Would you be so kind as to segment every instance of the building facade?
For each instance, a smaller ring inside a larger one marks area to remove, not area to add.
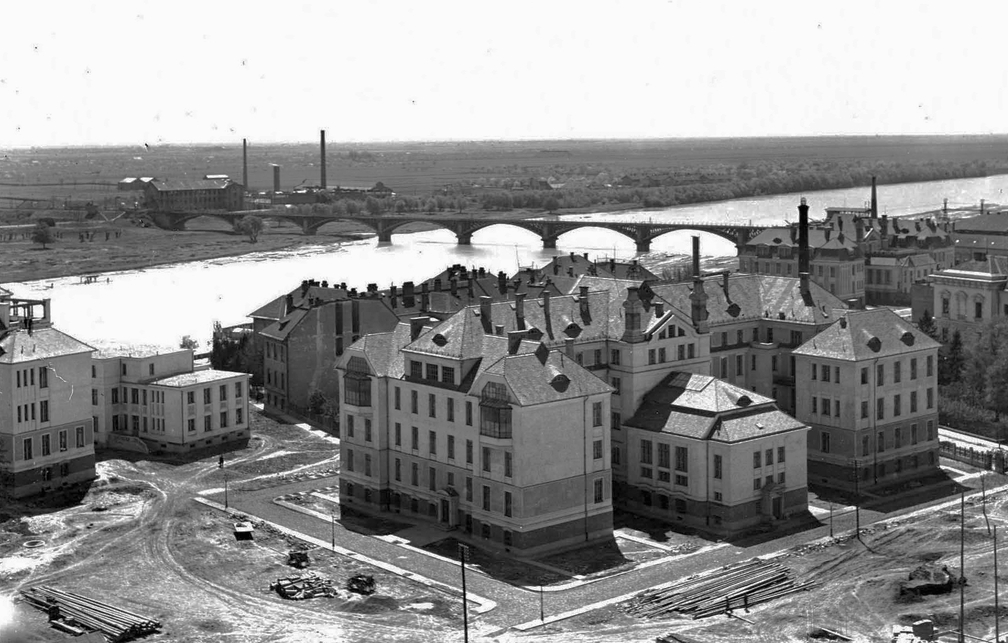
[[[808,435],[809,483],[856,491],[892,485],[935,473],[938,469],[937,352],[940,345],[887,308],[865,311],[852,311],[794,351],[798,379],[803,382],[807,392],[798,397],[796,418],[812,427]]]
[[[180,212],[200,210],[235,211],[244,209],[244,186],[227,179],[201,179],[165,180],[154,179],[144,185],[145,206],[155,211],[168,212]]]
[[[49,300],[12,299],[0,289],[0,494],[17,498],[55,491],[69,486],[88,482],[95,477],[93,390],[91,386],[91,356],[94,349],[51,326]]]
[[[981,261],[972,261],[929,275],[929,292],[931,300],[928,312],[932,315],[941,341],[948,342],[957,330],[965,340],[978,335],[984,325],[1001,318],[1008,317],[1008,257],[991,255]],[[923,311],[914,309],[914,320],[919,319]]]

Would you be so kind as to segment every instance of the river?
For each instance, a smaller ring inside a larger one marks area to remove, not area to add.
[[[206,346],[215,320],[227,325],[248,321],[246,315],[269,300],[296,287],[304,278],[325,280],[363,289],[370,282],[383,287],[408,280],[420,281],[455,263],[483,266],[492,271],[514,272],[518,265],[544,264],[557,254],[589,252],[591,256],[639,257],[646,263],[690,252],[690,231],[672,232],[655,240],[648,255],[635,255],[634,242],[614,232],[597,228],[580,229],[561,236],[556,250],[542,250],[540,238],[522,229],[503,225],[490,227],[474,234],[471,246],[458,246],[453,234],[445,230],[393,235],[392,244],[379,246],[375,238],[341,244],[302,248],[104,274],[99,282],[81,286],[77,277],[3,284],[18,297],[53,298],[53,325],[85,342],[102,340],[177,346],[181,337],[188,334]],[[797,220],[798,193],[653,210],[571,215],[572,220],[606,220],[736,222],[764,225]],[[898,216],[938,208],[947,197],[950,207],[974,205],[981,199],[999,203],[1008,184],[1008,174],[984,178],[878,186],[880,212]],[[823,207],[839,205],[860,206],[870,198],[868,188],[805,192],[813,218],[823,217]],[[734,244],[713,235],[703,234],[702,254],[712,257],[735,255]]]

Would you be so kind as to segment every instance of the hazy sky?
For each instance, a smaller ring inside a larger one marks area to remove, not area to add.
[[[367,2],[356,0],[307,4],[278,0],[259,2],[103,0],[95,2],[5,2],[0,32],[0,146],[183,142],[309,141],[324,127],[331,141],[788,135],[868,133],[1002,133],[1008,131],[1008,64],[1002,34],[1008,2],[801,1],[529,2]]]

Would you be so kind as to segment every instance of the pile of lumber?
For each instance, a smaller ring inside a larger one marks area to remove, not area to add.
[[[112,643],[117,643],[156,632],[161,628],[161,624],[156,620],[80,595],[46,586],[26,588],[20,592],[26,602],[54,616],[88,630],[100,632]]]
[[[281,578],[270,585],[270,589],[276,591],[282,598],[293,600],[299,600],[320,597],[332,597],[337,596],[337,589],[333,586],[333,581],[315,574],[307,574],[301,576]]]
[[[669,587],[641,592],[624,607],[628,614],[646,618],[661,617],[673,612],[696,619],[720,614],[774,600],[788,594],[806,590],[813,585],[812,581],[801,583],[796,580],[792,571],[777,562],[755,559],[700,576],[692,577]]]

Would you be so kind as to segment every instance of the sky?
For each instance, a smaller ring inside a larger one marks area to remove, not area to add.
[[[1006,2],[901,2],[849,0],[843,2],[659,1],[369,2],[362,0],[336,2],[139,0],[53,1],[5,2],[0,32],[0,147],[114,144],[212,143],[313,141],[322,128],[330,141],[634,138],[872,134],[1008,133],[1008,61],[1001,32],[1008,13]]]

